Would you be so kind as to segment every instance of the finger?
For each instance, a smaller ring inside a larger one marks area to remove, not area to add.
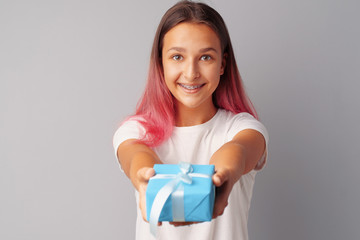
[[[155,172],[153,168],[145,167],[140,169],[139,169],[137,173],[137,176],[140,181],[148,181],[151,177],[155,175]]]
[[[149,168],[145,170],[145,172],[144,176],[146,180],[148,180],[155,175],[155,170],[153,168]]]
[[[144,213],[142,213],[142,217],[145,222],[149,222],[148,221],[145,216],[147,215],[144,216]]]
[[[227,194],[224,192],[219,192],[221,193],[217,194],[214,205],[214,215],[221,215],[224,210],[228,205],[228,194]]]
[[[216,211],[214,209],[214,212],[212,218],[214,219],[222,215],[223,215],[225,209],[220,209]]]
[[[192,223],[188,222],[170,222],[168,223],[176,227],[181,226],[189,225]]]
[[[145,200],[143,200],[141,199],[139,203],[139,207],[141,211],[142,216],[144,221],[148,222],[147,219],[146,205]]]
[[[227,170],[222,168],[223,169],[218,169],[215,174],[214,174],[212,178],[213,180],[214,185],[217,187],[221,186],[225,182],[228,180],[228,175],[229,175]]]
[[[168,223],[176,227],[183,226],[191,226],[189,225],[200,223],[198,222],[170,222]]]
[[[149,222],[146,218],[145,216],[144,218],[144,212],[143,214],[143,220],[148,223]],[[162,222],[158,222],[157,226],[162,226]]]
[[[227,207],[228,203],[228,197],[231,190],[231,187],[229,181],[229,174],[227,170],[225,169],[219,169],[213,177],[213,181],[216,187],[216,194],[214,207],[213,214],[213,218],[215,218],[223,214],[226,207]]]
[[[224,212],[224,211],[228,204],[228,202],[229,201],[221,199],[223,200],[216,200],[216,202],[213,210],[213,214],[212,218],[215,218],[222,215]]]
[[[215,205],[219,205],[226,208],[228,199],[230,192],[229,185],[226,181],[221,187],[216,187],[216,190]]]

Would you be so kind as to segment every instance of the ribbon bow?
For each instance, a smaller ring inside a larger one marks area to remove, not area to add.
[[[162,209],[170,195],[172,200],[172,206],[173,222],[185,222],[184,209],[184,185],[179,183],[192,184],[192,177],[202,177],[211,178],[211,176],[205,174],[197,173],[192,173],[193,169],[190,163],[184,162],[179,163],[180,172],[177,174],[158,174],[150,179],[155,179],[174,178],[170,181],[160,189],[155,198],[152,205],[149,220],[151,233],[156,236],[157,225]]]

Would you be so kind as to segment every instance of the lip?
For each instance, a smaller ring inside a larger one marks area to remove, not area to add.
[[[196,93],[201,90],[201,89],[205,84],[206,83],[200,84],[190,84],[178,83],[178,85],[184,92],[189,93]],[[187,88],[184,86],[187,86],[191,88]]]

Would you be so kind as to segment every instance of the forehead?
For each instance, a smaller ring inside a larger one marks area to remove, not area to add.
[[[163,50],[174,47],[179,47],[192,49],[208,47],[219,49],[221,48],[220,41],[217,35],[210,27],[205,24],[199,23],[191,23],[185,22],[187,23],[181,23],[177,25],[168,31],[165,35],[163,41]]]

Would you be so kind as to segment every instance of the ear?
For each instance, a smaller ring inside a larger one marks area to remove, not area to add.
[[[224,53],[223,55],[221,68],[220,71],[220,75],[223,75],[224,73],[224,72],[226,65],[227,53]]]

